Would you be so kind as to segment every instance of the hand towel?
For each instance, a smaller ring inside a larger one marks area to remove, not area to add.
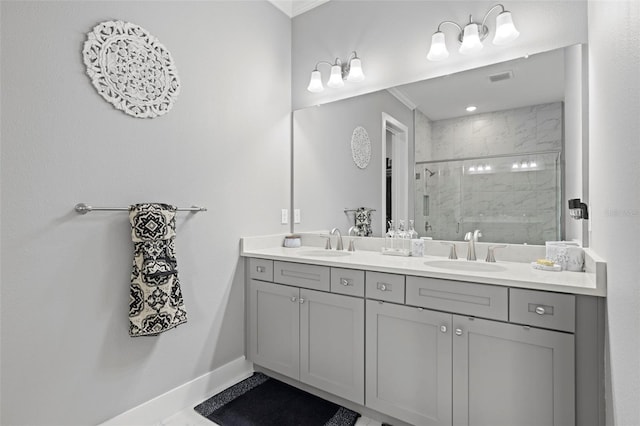
[[[129,333],[131,337],[156,335],[186,322],[187,318],[179,281],[175,253],[175,217],[176,207],[165,204],[144,203],[129,206],[129,217],[132,230],[132,240],[134,244],[134,256],[131,277],[129,315],[130,324]]]
[[[372,232],[371,221],[371,209],[365,207],[361,207],[355,210],[355,223],[356,235],[366,237],[371,236]]]

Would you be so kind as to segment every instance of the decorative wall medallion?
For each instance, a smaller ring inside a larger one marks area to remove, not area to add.
[[[357,166],[362,169],[366,168],[368,166],[371,156],[371,143],[367,132],[364,127],[358,126],[353,131],[351,142],[351,147],[353,160]]]
[[[96,26],[87,36],[83,50],[83,56],[89,77],[99,94],[116,108],[130,115],[141,118],[153,118],[167,113],[172,107],[180,91],[180,83],[174,62],[168,50],[153,36],[138,25],[121,21],[105,21]]]

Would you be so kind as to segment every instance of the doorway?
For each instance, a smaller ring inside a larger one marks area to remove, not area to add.
[[[408,127],[387,113],[382,113],[382,177],[382,203],[383,211],[380,216],[382,221],[380,229],[384,230],[383,235],[388,229],[388,220],[393,220],[396,227],[401,219],[408,225],[408,203],[409,195],[408,172],[409,159],[408,152]]]

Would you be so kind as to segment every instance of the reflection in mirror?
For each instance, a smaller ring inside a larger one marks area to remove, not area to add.
[[[384,204],[386,169],[386,137],[382,115],[387,114],[407,125],[409,130],[407,172],[408,181],[407,198],[410,219],[414,219],[418,234],[438,239],[461,240],[466,232],[481,229],[483,236],[481,241],[536,244],[563,238],[564,168],[581,164],[582,158],[565,157],[565,144],[581,145],[581,134],[569,135],[577,127],[585,125],[580,102],[570,102],[572,96],[564,81],[583,81],[581,75],[565,74],[582,71],[583,56],[566,53],[571,49],[579,52],[582,46],[572,46],[490,66],[414,83],[294,112],[294,208],[301,209],[303,222],[295,227],[297,231],[313,231],[337,226],[347,229],[354,224],[353,214],[344,212],[345,208],[369,207],[376,210],[373,214],[373,236],[382,236],[385,231]],[[355,126],[364,126],[371,137],[372,160],[367,169],[358,169],[350,158],[349,141]],[[476,106],[476,111],[466,112],[468,106]]]
[[[294,209],[301,209],[301,223],[295,225],[295,232],[307,232],[331,229],[338,226],[345,235],[348,229],[356,224],[356,215],[359,208],[371,209],[371,236],[381,236],[385,233],[386,195],[386,123],[398,132],[398,140],[402,140],[405,160],[404,167],[396,168],[396,172],[404,170],[405,183],[413,168],[413,112],[384,89],[377,92],[294,112],[293,122],[294,140]],[[351,147],[351,139],[355,128],[362,126],[369,136],[371,148],[371,158],[367,167],[361,168],[354,162]],[[396,214],[407,216],[414,210],[409,205],[410,195],[406,185],[402,188],[403,194],[397,194],[398,184],[402,179],[397,179],[392,184],[396,190],[394,197],[400,197],[408,207]],[[395,156],[398,152],[392,145],[391,150]]]

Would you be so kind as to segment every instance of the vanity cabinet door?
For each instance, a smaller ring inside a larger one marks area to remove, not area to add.
[[[300,381],[357,403],[364,404],[364,299],[304,289],[300,289],[300,375]]]
[[[292,287],[259,281],[251,280],[249,288],[249,345],[249,358],[255,363],[295,379],[299,379],[299,288]]]
[[[418,308],[367,300],[366,305],[366,406],[397,418],[414,425],[429,426],[435,425],[450,426],[452,421],[452,334],[451,329],[452,315]]]
[[[570,334],[466,317],[453,316],[453,389],[454,397],[453,424],[457,426],[541,426],[573,426],[575,422],[574,383],[574,336]]]

